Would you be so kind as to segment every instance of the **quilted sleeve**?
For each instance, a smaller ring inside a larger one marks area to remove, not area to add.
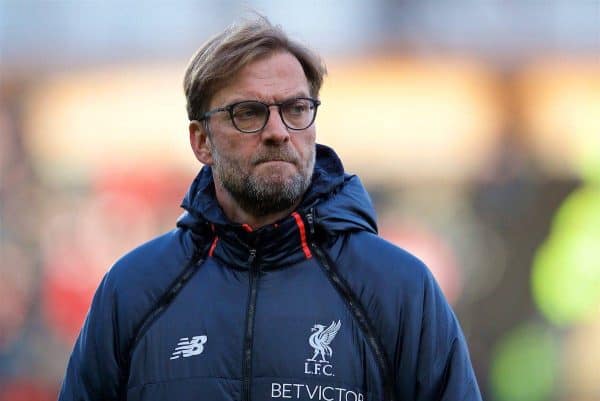
[[[439,287],[432,276],[428,274],[424,289],[423,310],[418,352],[416,393],[418,401],[481,401],[481,397],[471,362],[465,339],[457,319]]]
[[[114,289],[110,284],[109,275],[106,275],[95,293],[92,304],[76,342],[67,367],[66,373],[58,399],[60,401],[106,401],[119,400],[122,372],[118,356],[118,329],[116,325],[116,309],[114,305]]]

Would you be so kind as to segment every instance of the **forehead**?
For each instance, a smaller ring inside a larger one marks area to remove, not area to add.
[[[289,52],[282,51],[272,53],[251,62],[242,68],[220,89],[214,95],[210,103],[211,108],[242,100],[259,100],[267,102],[279,101],[294,96],[309,96],[309,85],[303,69],[299,61]]]

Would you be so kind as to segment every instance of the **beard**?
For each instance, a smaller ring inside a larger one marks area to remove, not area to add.
[[[219,153],[213,145],[213,173],[236,202],[245,212],[257,217],[262,217],[287,210],[299,202],[310,185],[315,162],[315,147],[313,146],[306,161],[302,161],[294,148],[277,146],[265,147],[250,159],[250,166],[254,167],[265,161],[282,160],[293,164],[299,169],[296,173],[289,176],[280,171],[268,171],[262,174],[254,173],[248,168],[242,165],[238,159],[230,158]]]

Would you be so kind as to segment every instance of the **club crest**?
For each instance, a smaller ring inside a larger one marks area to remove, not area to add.
[[[318,375],[335,376],[332,372],[333,367],[330,363],[333,354],[333,350],[330,345],[341,327],[341,320],[336,321],[332,321],[329,326],[319,324],[315,324],[311,329],[312,334],[309,337],[308,341],[314,352],[312,356],[305,361],[305,373]]]

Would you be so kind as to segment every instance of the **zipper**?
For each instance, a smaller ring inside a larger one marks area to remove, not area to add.
[[[251,401],[251,379],[254,325],[259,271],[254,264],[256,257],[256,249],[250,249],[250,252],[248,260],[249,272],[249,294],[246,318],[246,324],[244,340],[242,370],[243,379],[242,388],[242,396],[244,401]]]
[[[380,373],[382,379],[384,400],[389,401],[394,401],[394,385],[390,367],[381,342],[379,338],[375,333],[372,325],[366,314],[364,308],[348,285],[339,275],[329,262],[324,252],[315,242],[311,242],[311,247],[316,254],[321,266],[332,283],[334,287],[341,295],[346,302],[350,311],[359,325],[366,338],[369,345],[374,354]],[[312,224],[312,215],[309,220],[307,214],[307,220]]]
[[[138,327],[135,334],[128,347],[128,353],[126,363],[127,368],[131,362],[131,358],[136,346],[156,320],[160,317],[187,282],[194,274],[198,268],[205,260],[201,258],[204,252],[199,252],[192,256],[192,257],[181,273],[162,296],[159,300],[143,319],[141,323]]]
[[[309,233],[311,234],[311,238],[315,237],[314,236],[315,230],[314,232],[313,213],[313,209],[311,208],[309,212],[309,213],[306,214],[306,217],[309,228]]]

